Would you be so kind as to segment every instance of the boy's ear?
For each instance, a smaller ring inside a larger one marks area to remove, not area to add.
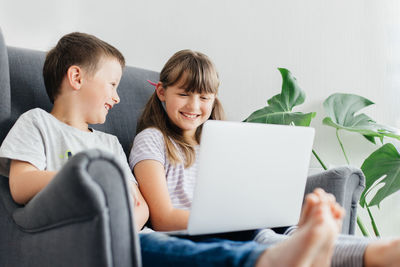
[[[165,102],[165,88],[163,87],[161,82],[158,82],[156,86],[156,92],[159,99],[159,100],[163,102],[164,100]]]
[[[72,88],[76,89],[74,90],[78,90],[81,88],[82,84],[82,70],[79,66],[73,65],[69,67],[67,71],[67,79]]]

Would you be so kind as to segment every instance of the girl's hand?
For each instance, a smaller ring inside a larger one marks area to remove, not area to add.
[[[136,164],[134,168],[134,174],[140,185],[141,192],[150,210],[150,219],[153,229],[157,231],[169,231],[186,229],[190,211],[174,208],[171,201],[167,186],[165,171],[164,166],[159,161],[151,160],[143,160]]]

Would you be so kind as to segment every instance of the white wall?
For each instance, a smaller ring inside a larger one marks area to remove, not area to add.
[[[315,149],[326,163],[333,165],[346,164],[337,144],[334,130],[321,124],[324,113],[322,107],[322,101],[334,92],[356,93],[377,103],[364,111],[378,122],[400,127],[400,90],[400,8],[397,0],[306,0],[282,0],[278,1],[254,0],[249,1],[207,0],[200,1],[186,0],[106,1],[76,1],[22,1],[0,0],[0,26],[9,45],[45,50],[49,49],[64,34],[76,30],[91,33],[113,44],[125,54],[128,64],[159,71],[170,56],[180,49],[189,48],[207,53],[214,61],[220,71],[221,82],[220,97],[231,120],[242,120],[253,111],[265,105],[266,100],[280,91],[281,79],[276,67],[285,67],[292,71],[307,94],[306,103],[295,110],[302,111],[316,111],[317,115],[312,124],[316,129]],[[363,159],[376,148],[356,134],[342,133],[344,143],[352,164],[360,167]],[[399,196],[384,201],[381,211],[375,212],[381,216],[385,235],[399,234],[388,221],[400,220],[389,212],[400,203]],[[319,167],[318,163],[314,160],[311,167]]]

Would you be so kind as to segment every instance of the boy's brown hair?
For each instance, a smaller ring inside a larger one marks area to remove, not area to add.
[[[43,76],[46,90],[51,102],[54,103],[54,101],[60,92],[61,83],[69,68],[74,65],[82,67],[91,74],[94,74],[98,69],[100,60],[105,57],[112,57],[120,62],[122,69],[125,65],[125,60],[121,52],[114,47],[94,36],[89,34],[77,32],[73,32],[62,37],[58,42],[56,46],[47,53],[43,69]]]
[[[211,93],[217,95],[219,84],[219,77],[215,66],[207,56],[199,52],[188,50],[183,50],[176,53],[167,61],[160,74],[160,81],[165,91],[170,86],[183,82],[181,86],[188,93]],[[166,146],[168,159],[173,164],[184,162],[185,168],[191,166],[195,160],[195,149],[183,136],[181,130],[170,121],[155,91],[147,103],[143,112],[138,121],[137,133],[147,128],[152,127],[159,129],[162,132]],[[224,112],[221,104],[217,97],[215,97],[213,108],[209,119],[220,120],[224,120]],[[202,125],[196,129],[195,137],[197,142],[200,143]],[[182,153],[184,158],[181,158],[179,151]]]

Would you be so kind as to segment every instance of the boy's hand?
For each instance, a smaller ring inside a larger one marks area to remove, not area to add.
[[[133,197],[134,206],[139,206],[140,204],[140,199],[139,201],[137,190],[138,190],[137,187],[137,185],[136,187],[133,183],[132,186],[130,188],[132,199]]]
[[[149,218],[149,209],[146,202],[140,192],[137,186],[134,182],[131,182],[130,191],[131,191],[131,195],[133,199],[134,203],[134,211],[135,225],[137,230],[140,231],[143,227]]]

